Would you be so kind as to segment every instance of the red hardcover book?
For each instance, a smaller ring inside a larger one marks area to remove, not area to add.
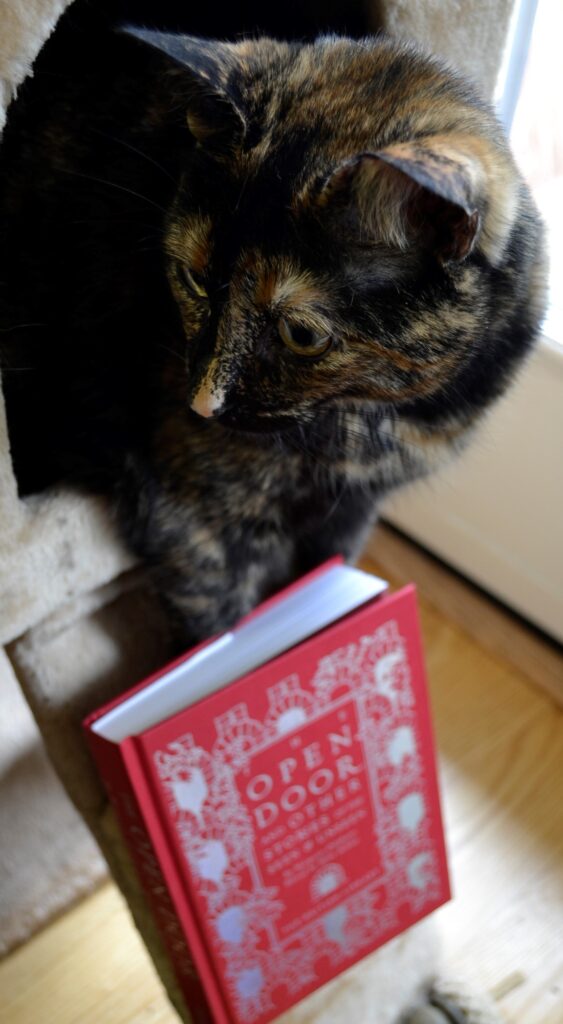
[[[414,587],[387,596],[382,582],[334,560],[252,612],[233,632],[204,643],[85,721],[89,743],[114,806],[194,1021],[222,1024],[264,1024],[446,901],[450,896],[435,768],[435,760]],[[263,650],[274,652],[264,664]]]

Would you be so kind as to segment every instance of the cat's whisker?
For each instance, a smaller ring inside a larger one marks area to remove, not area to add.
[[[237,200],[234,207],[235,211],[238,211],[240,207],[245,193],[248,185],[248,178],[244,178]]]
[[[112,216],[113,224],[130,225],[134,227],[145,228],[150,230],[161,237],[161,231],[160,226],[146,222],[139,221],[128,216]],[[76,225],[83,226],[105,224],[108,219],[104,216],[92,217],[76,219],[72,222]]]
[[[110,187],[128,194],[147,203],[157,209],[166,216],[168,212],[165,207],[141,193],[115,182],[97,176],[86,174],[82,172],[74,171],[67,168],[63,168],[63,173]]]
[[[132,251],[138,253],[152,253],[157,252],[160,247],[158,246],[135,246]]]
[[[419,453],[424,453],[424,448],[414,442],[399,439],[390,432],[381,430],[376,428],[374,437],[370,434],[357,433],[356,431],[347,430],[348,436],[353,437],[368,444],[376,444],[378,439],[383,439],[392,443],[394,450],[399,451],[406,448],[410,448]]]
[[[158,343],[158,347],[163,350],[167,352],[179,360],[185,368],[185,357],[180,353],[167,346],[162,343]]]
[[[177,183],[176,179],[157,161],[144,152],[125,140],[111,135],[93,127],[91,129],[92,132],[101,136],[126,148],[140,156],[159,170],[171,181],[176,185]]]
[[[0,333],[4,334],[23,329],[37,327],[43,327],[48,326],[44,323],[40,322],[27,322],[20,324],[12,325],[8,327],[0,328]]]
[[[322,521],[322,526],[330,520],[337,510],[346,493],[349,489],[349,482],[345,479],[341,482],[341,486],[335,500],[328,510]]]
[[[312,463],[330,474],[334,467],[330,463],[319,457],[317,453],[311,450],[304,441],[300,442],[295,434],[288,435],[284,435],[283,441],[293,447],[302,454]],[[300,427],[298,432],[303,433]]]
[[[396,450],[399,450],[403,448],[410,449],[420,454],[424,454],[424,449],[422,445],[419,445],[414,442],[403,439],[398,439],[391,433],[383,431],[379,431],[379,436],[393,443]]]

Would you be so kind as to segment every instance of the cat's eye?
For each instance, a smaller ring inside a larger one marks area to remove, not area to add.
[[[180,274],[183,282],[197,299],[205,300],[209,297],[201,275],[183,263],[179,265]]]
[[[283,318],[278,321],[279,335],[286,346],[294,353],[303,356],[312,358],[321,356],[328,352],[333,343],[333,337],[329,334],[318,333],[300,325],[291,325]]]

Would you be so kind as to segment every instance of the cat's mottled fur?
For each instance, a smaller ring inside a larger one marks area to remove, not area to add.
[[[73,60],[61,76],[41,73],[15,108],[1,153],[1,350],[15,466],[23,491],[63,475],[111,492],[125,539],[149,566],[185,644],[230,624],[271,590],[335,552],[354,557],[388,490],[431,471],[463,445],[492,401],[504,391],[537,333],[543,306],[542,230],[532,203],[491,111],[467,83],[414,49],[385,40],[326,37],[306,45],[259,38],[224,44],[143,33],[113,37],[98,58]]]

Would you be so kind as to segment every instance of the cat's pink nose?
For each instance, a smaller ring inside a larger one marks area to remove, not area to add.
[[[219,414],[224,405],[225,397],[222,389],[215,390],[204,382],[200,387],[196,393],[190,404],[191,409],[204,418],[210,418]]]

